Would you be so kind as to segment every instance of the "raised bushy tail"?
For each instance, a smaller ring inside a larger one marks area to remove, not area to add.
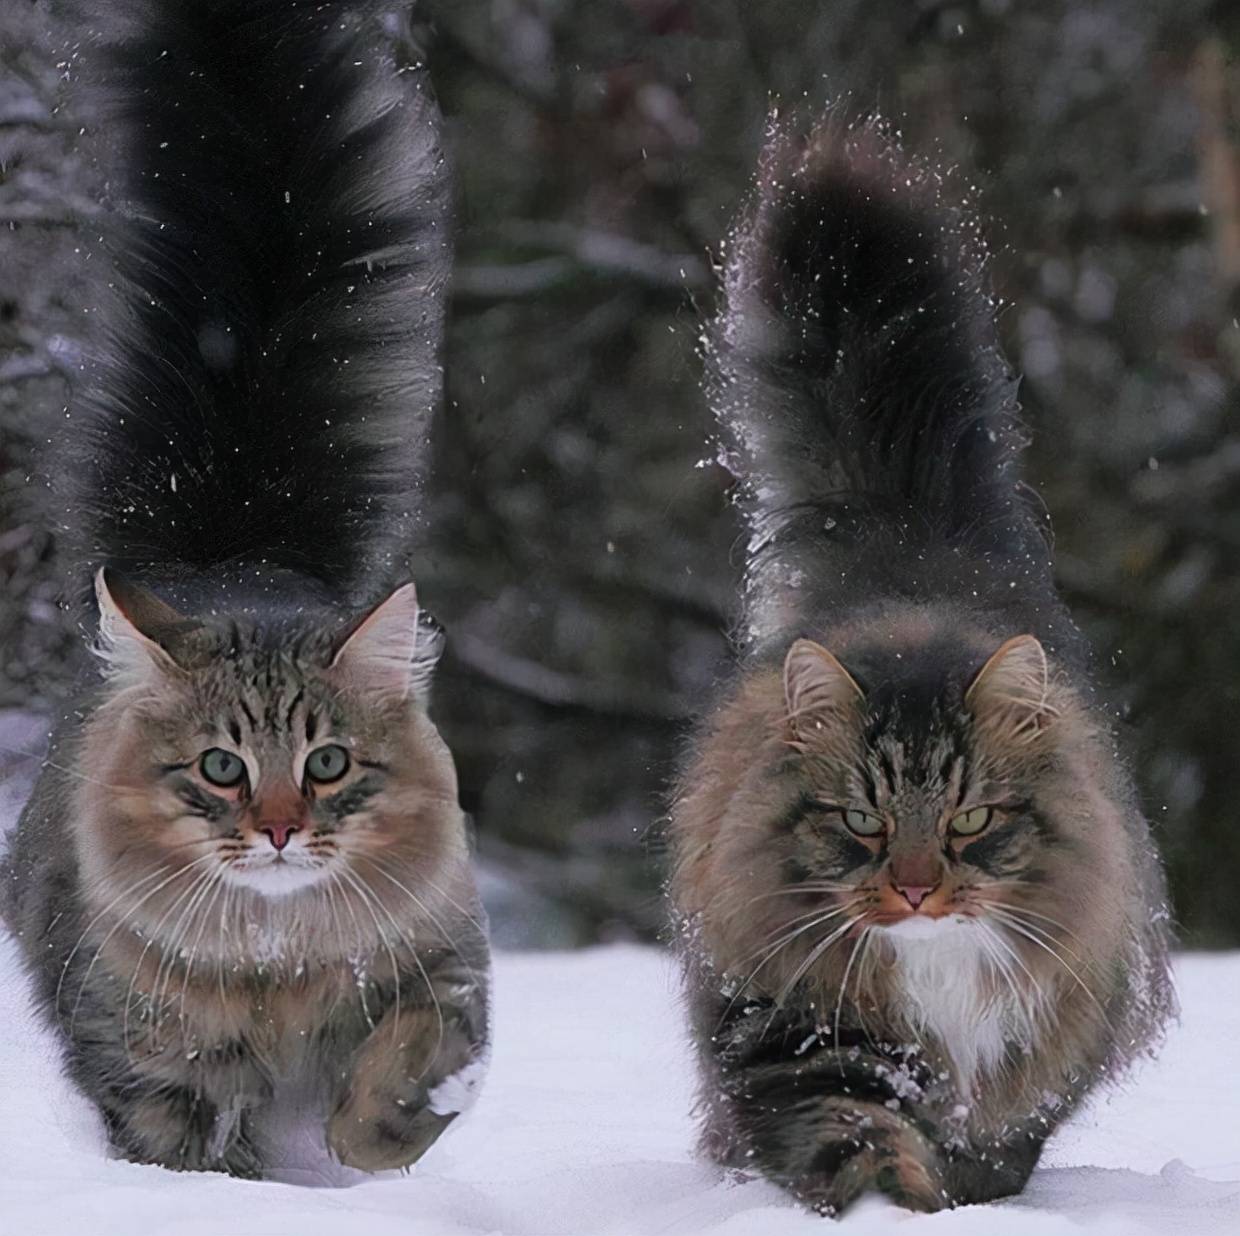
[[[390,566],[413,529],[428,425],[441,388],[439,355],[449,254],[446,179],[435,107],[402,20],[371,0],[78,0],[67,5],[68,63],[77,88],[73,101],[105,187],[107,210],[85,233],[102,241],[94,260],[100,347],[84,368],[71,410],[73,460],[64,517],[70,540],[91,569],[105,563],[138,577],[256,565],[297,570],[335,589],[352,590]]]
[[[985,287],[985,244],[967,211],[946,201],[941,175],[903,153],[878,119],[850,126],[831,115],[804,141],[774,124],[762,161],[754,201],[728,242],[725,307],[711,338],[712,393],[731,467],[743,481],[742,500],[751,525],[750,594],[780,587],[815,564],[865,561],[865,555],[950,546],[982,556],[1015,558],[1049,571],[1049,553],[1037,501],[1020,483],[1019,456],[1024,445],[1012,377],[998,348],[994,302]]]

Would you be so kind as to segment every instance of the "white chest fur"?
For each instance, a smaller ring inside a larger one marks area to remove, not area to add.
[[[955,915],[936,919],[916,915],[892,927],[879,928],[895,967],[892,977],[908,1025],[915,1034],[932,1036],[951,1059],[962,1091],[967,1097],[979,1072],[990,1071],[1002,1062],[1008,1042],[1028,1051],[1036,1040],[1039,1017],[1035,993],[1022,990],[1020,968],[977,920]],[[1020,999],[1013,995],[1004,970],[1020,990]]]

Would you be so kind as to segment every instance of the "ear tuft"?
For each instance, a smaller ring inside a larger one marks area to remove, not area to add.
[[[414,584],[410,582],[400,586],[351,628],[334,654],[330,667],[347,676],[360,688],[386,697],[402,699],[410,695],[419,680],[414,660],[420,643],[419,608]]]
[[[1025,743],[1035,740],[1059,714],[1049,699],[1049,670],[1044,648],[1034,636],[1026,634],[1008,639],[985,663],[966,692],[965,703],[979,721],[1009,740]]]
[[[416,698],[425,703],[429,700],[434,673],[443,654],[446,638],[445,627],[426,610],[420,610],[417,622],[418,629],[411,669],[411,689]]]
[[[800,742],[812,732],[826,724],[836,722],[865,697],[861,688],[838,660],[825,648],[811,640],[802,638],[792,644],[785,659],[783,673],[788,722],[795,742]]]
[[[114,571],[105,567],[98,570],[95,577],[95,589],[100,618],[97,652],[104,662],[106,676],[118,687],[132,686],[147,682],[157,675],[177,672],[179,668],[169,648],[172,637],[186,626],[186,620],[180,613],[152,594],[131,584]]]

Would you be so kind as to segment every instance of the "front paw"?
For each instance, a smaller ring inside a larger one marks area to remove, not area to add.
[[[407,1168],[420,1159],[455,1117],[456,1113],[438,1114],[427,1103],[415,1107],[393,1097],[378,1098],[352,1095],[348,1098],[328,1121],[327,1137],[330,1148],[342,1164],[368,1172]]]
[[[868,1192],[884,1194],[897,1205],[914,1212],[933,1213],[951,1206],[951,1201],[938,1175],[923,1163],[899,1152],[888,1155],[860,1155],[845,1164],[819,1199],[819,1207],[825,1213],[837,1216]]]
[[[799,1199],[824,1215],[839,1216],[864,1195],[882,1193],[901,1206],[912,1211],[933,1212],[951,1207],[953,1201],[947,1190],[940,1151],[908,1118],[883,1104],[858,1102],[845,1096],[829,1096],[805,1114],[813,1123],[799,1125],[801,1133],[810,1136],[783,1142],[781,1148],[797,1156],[792,1160],[768,1157],[758,1165],[773,1168]],[[780,1132],[797,1131],[797,1125],[785,1123]]]
[[[877,1193],[885,1195],[898,1205],[910,1211],[932,1213],[950,1207],[952,1202],[936,1164],[924,1151],[920,1137],[886,1137],[873,1128],[864,1141],[851,1140],[822,1147],[818,1173],[793,1188],[801,1200],[824,1215],[839,1216],[864,1195]]]
[[[455,1019],[442,1016],[438,1008],[391,1011],[359,1051],[344,1082],[339,1104],[327,1123],[327,1143],[342,1163],[369,1172],[409,1167],[424,1154],[472,1097],[486,1065],[477,1057],[477,1049]]]

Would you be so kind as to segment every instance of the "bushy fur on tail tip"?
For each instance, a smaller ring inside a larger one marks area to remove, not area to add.
[[[733,231],[726,246],[727,334],[745,326],[744,314],[764,311],[804,322],[804,335],[815,335],[826,307],[888,323],[906,312],[926,312],[938,306],[970,322],[993,314],[996,306],[984,283],[988,250],[971,197],[972,190],[935,163],[904,152],[897,129],[875,112],[851,119],[837,106],[810,126],[771,112],[752,203]]]
[[[847,510],[871,512],[870,526],[914,524],[940,538],[978,538],[981,526],[993,544],[1028,546],[1026,512],[1011,513],[1023,444],[1014,380],[999,347],[996,305],[988,287],[986,246],[960,177],[905,152],[893,127],[874,114],[852,120],[837,106],[812,125],[772,115],[753,194],[725,249],[725,305],[710,334],[707,355],[710,390],[729,466],[745,484],[744,501],[763,539],[812,510],[836,522]]]

